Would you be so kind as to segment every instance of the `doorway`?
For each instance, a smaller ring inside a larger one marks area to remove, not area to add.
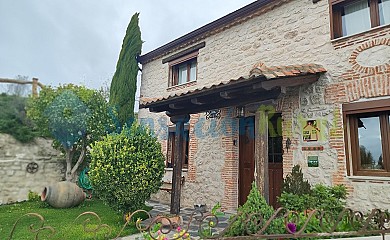
[[[283,147],[282,124],[282,118],[280,113],[276,113],[270,116],[269,115],[268,130],[268,162],[269,194],[269,204],[276,209],[281,206],[280,205],[277,200],[278,197],[280,197],[282,188],[283,180]]]
[[[275,113],[268,117],[268,163],[268,185],[265,187],[268,187],[268,203],[276,209],[280,206],[277,199],[281,194],[283,179],[283,147],[282,124],[281,113]],[[239,122],[239,182],[238,187],[239,197],[238,202],[240,206],[245,203],[251,189],[251,184],[255,179],[254,175],[255,171],[255,116],[241,118]]]
[[[255,152],[255,120],[254,115],[250,117],[240,118],[239,123],[239,180],[238,189],[239,197],[238,202],[241,207],[246,201],[248,196],[251,189],[251,185],[254,180],[255,164],[254,154]]]

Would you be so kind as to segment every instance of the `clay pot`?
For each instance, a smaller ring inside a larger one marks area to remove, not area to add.
[[[168,226],[172,225],[172,227],[176,227],[181,225],[183,221],[181,216],[177,215],[170,216],[168,215],[157,215],[155,218],[155,222],[158,223],[162,223],[160,224],[164,226]]]
[[[55,184],[45,187],[41,195],[41,201],[45,201],[51,206],[55,208],[66,208],[73,207],[78,205],[85,200],[86,196],[82,189],[78,187],[75,183],[64,181],[63,182],[59,182]]]

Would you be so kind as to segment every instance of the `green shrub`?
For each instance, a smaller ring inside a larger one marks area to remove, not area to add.
[[[227,236],[246,236],[257,232],[263,227],[265,222],[274,214],[274,209],[268,205],[266,201],[259,191],[253,182],[252,188],[248,196],[246,203],[238,208],[236,216],[232,216],[229,222],[229,228],[225,234]],[[270,234],[285,233],[284,219],[278,218],[271,222],[270,226],[262,234]],[[263,221],[259,222],[262,217]],[[248,221],[250,219],[253,221]]]
[[[164,157],[161,151],[161,147],[156,138],[152,136],[149,130],[135,123],[130,128],[126,127],[118,134],[111,134],[96,142],[91,147],[91,159],[89,175],[90,181],[97,196],[114,209],[124,213],[142,208],[144,204],[145,200],[149,199],[151,194],[157,191],[161,185],[164,172]]]
[[[33,192],[30,190],[28,194],[28,201],[31,202],[39,202],[41,200],[40,195],[34,192]]]
[[[312,199],[311,203],[310,208],[315,209],[324,210],[336,215],[340,213],[345,207],[346,203],[347,193],[346,189],[344,185],[327,186],[320,184],[316,184],[312,190],[313,191],[312,195]]]
[[[26,113],[25,109],[26,103],[26,98],[18,96],[10,95],[3,93],[0,96],[0,133],[4,133],[9,134],[19,141],[24,143],[32,141],[38,134],[33,128],[31,123],[26,117]]]
[[[289,210],[297,211],[298,212],[302,212],[307,209],[310,209],[309,204],[312,200],[312,196],[308,194],[298,195],[291,193],[286,192],[282,192],[281,196],[278,198],[278,202],[282,205],[281,206]]]
[[[286,176],[286,177],[283,181],[282,191],[284,192],[291,193],[297,195],[311,194],[311,187],[309,182],[303,178],[303,174],[301,169],[299,165],[294,165],[296,166],[293,166],[292,172]]]
[[[347,193],[345,186],[341,185],[332,186],[326,186],[322,184],[318,184],[311,188],[309,182],[303,178],[303,174],[299,165],[295,165],[292,170],[292,173],[287,175],[283,183],[283,191],[278,200],[282,207],[291,210],[302,212],[308,209],[316,209],[330,212],[332,214],[337,214],[345,208]]]

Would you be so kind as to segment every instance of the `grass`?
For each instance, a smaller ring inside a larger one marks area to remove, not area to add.
[[[41,222],[37,217],[31,216],[22,216],[28,213],[37,213],[44,217],[44,226],[50,226],[54,228],[55,232],[53,236],[49,237],[51,231],[45,230],[40,232],[38,239],[73,240],[86,239],[111,239],[115,238],[125,224],[122,215],[117,213],[98,199],[84,201],[80,206],[67,209],[55,209],[42,202],[37,201],[33,202],[24,202],[0,206],[0,239],[9,239],[11,231],[16,221],[20,219],[15,229],[12,239],[22,240],[35,238],[35,234],[30,232],[29,226],[34,223],[34,229],[39,228]],[[91,215],[83,216],[76,220],[79,215],[88,211],[95,212],[101,219],[101,224],[106,224],[112,229],[111,234],[107,235],[108,233],[107,228],[100,228],[95,238],[94,233],[86,232],[83,227],[83,223],[88,217],[91,221],[87,224],[88,229],[96,229],[99,225],[97,218]],[[138,232],[133,222],[126,227],[120,236],[127,236]],[[148,207],[144,210],[151,210]]]

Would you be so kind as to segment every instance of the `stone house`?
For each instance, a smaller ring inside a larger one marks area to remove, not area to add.
[[[390,0],[258,0],[141,56],[142,70],[141,101],[139,115],[140,121],[150,126],[155,132],[162,144],[167,163],[165,184],[155,198],[171,203],[172,208],[197,204],[213,205],[219,201],[223,208],[233,210],[245,202],[252,181],[256,181],[258,186],[271,205],[277,206],[276,199],[279,195],[283,177],[298,163],[303,169],[304,175],[312,184],[321,183],[329,185],[344,184],[349,192],[348,205],[354,209],[365,210],[376,207],[390,209],[390,185]]]

